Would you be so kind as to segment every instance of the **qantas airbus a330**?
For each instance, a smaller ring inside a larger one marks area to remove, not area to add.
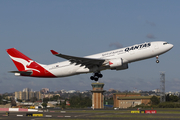
[[[92,80],[98,81],[98,79],[103,77],[103,76],[100,72],[100,71],[108,69],[115,70],[121,70],[128,69],[128,63],[129,63],[150,58],[155,57],[156,57],[156,63],[159,63],[158,56],[168,51],[173,48],[173,45],[163,41],[157,41],[155,42],[149,42],[135,45],[123,48],[110,51],[92,55],[84,57],[79,57],[62,54],[59,53],[53,50],[51,50],[52,54],[54,55],[68,60],[69,61],[60,62],[48,65],[40,64],[31,59],[20,52],[14,48],[7,49],[7,51],[10,57],[16,66],[18,70],[19,71],[11,71],[9,72],[15,73],[16,76],[21,76],[42,77],[63,77],[75,75],[85,73],[93,73],[93,75],[89,78]]]

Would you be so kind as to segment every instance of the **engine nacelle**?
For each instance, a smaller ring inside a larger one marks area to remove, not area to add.
[[[109,64],[110,68],[114,68],[122,66],[123,62],[122,58],[117,58],[109,60]]]
[[[128,69],[128,64],[127,63],[123,63],[123,59],[121,58],[117,58],[109,60],[109,65],[112,70],[119,70]]]
[[[111,69],[112,70],[121,70],[128,69],[128,64],[126,63],[122,65],[122,66]]]

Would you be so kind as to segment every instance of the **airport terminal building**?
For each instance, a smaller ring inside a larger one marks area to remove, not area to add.
[[[134,106],[142,104],[149,105],[151,101],[150,98],[153,96],[141,96],[141,94],[137,93],[115,93],[114,95],[113,93],[114,108],[121,108],[136,107]]]

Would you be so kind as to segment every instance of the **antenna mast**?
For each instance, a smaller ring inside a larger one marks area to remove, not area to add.
[[[165,74],[166,73],[162,72],[159,74],[161,75],[160,80],[161,83],[160,88],[160,102],[165,102],[166,101],[165,96]]]

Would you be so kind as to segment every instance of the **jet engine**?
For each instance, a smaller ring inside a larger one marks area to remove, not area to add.
[[[121,70],[128,69],[128,63],[123,63],[123,59],[121,58],[117,58],[109,60],[109,65],[112,71],[113,70]]]

